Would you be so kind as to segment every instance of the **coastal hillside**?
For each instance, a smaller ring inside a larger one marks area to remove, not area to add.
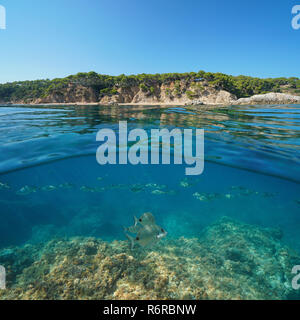
[[[0,84],[0,103],[31,104],[56,103],[99,103],[103,104],[122,103],[137,103],[196,104],[228,104],[261,103],[268,101],[275,103],[300,103],[300,79],[295,77],[289,78],[273,78],[263,79],[244,76],[234,76],[218,73],[199,71],[200,72],[155,74],[124,75],[116,76],[102,75],[94,72],[80,73],[63,78],[16,82]],[[261,96],[257,99],[250,98],[257,95]],[[263,95],[273,93],[270,95]]]

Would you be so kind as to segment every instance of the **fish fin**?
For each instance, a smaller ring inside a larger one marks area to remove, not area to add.
[[[135,241],[135,239],[126,233],[125,232],[126,237],[127,237],[131,244],[131,249],[135,248],[134,247]]]
[[[134,226],[135,226],[139,223],[139,219],[135,216],[134,217]]]

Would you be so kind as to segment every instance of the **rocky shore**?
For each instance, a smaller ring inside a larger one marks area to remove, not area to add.
[[[242,105],[265,104],[263,105],[270,104],[299,104],[300,102],[300,96],[294,96],[289,94],[277,93],[266,93],[268,94],[256,95],[248,98],[244,98],[238,99],[235,103],[235,104]]]
[[[263,79],[244,76],[233,76],[220,73],[213,73],[200,71],[196,73],[148,74],[112,76],[98,74],[94,72],[80,73],[63,78],[31,81],[24,81],[0,84],[0,104],[30,104],[34,105],[59,104],[86,105],[84,104],[113,105],[121,104],[132,105],[225,105],[256,104],[289,104],[300,103],[300,78],[275,78]]]
[[[205,96],[195,99],[189,99],[183,96],[181,98],[173,99],[157,97],[147,97],[137,94],[130,98],[123,95],[123,94],[113,97],[106,96],[97,102],[88,102],[83,99],[71,99],[71,103],[69,98],[63,99],[53,99],[50,97],[46,99],[39,99],[32,102],[26,103],[23,101],[19,101],[7,104],[8,103],[3,103],[3,105],[42,105],[40,106],[49,105],[69,105],[73,106],[80,105],[108,105],[112,106],[125,105],[163,105],[168,106],[177,105],[184,106],[193,105],[197,106],[206,105],[225,105],[229,106],[236,105],[275,105],[300,104],[300,96],[296,96],[282,93],[271,93],[256,95],[246,98],[242,98],[238,99],[233,95],[223,90],[219,91],[211,92]]]
[[[98,74],[96,72],[80,73],[63,78],[48,80],[22,81],[10,83],[0,84],[0,104],[30,104],[34,105],[57,104],[83,105],[87,104],[110,105],[124,104],[129,105],[221,105],[262,104],[292,104],[300,102],[300,78],[275,78],[263,79],[244,76],[233,76],[220,73],[213,73],[200,71],[187,73],[149,74],[111,76]]]

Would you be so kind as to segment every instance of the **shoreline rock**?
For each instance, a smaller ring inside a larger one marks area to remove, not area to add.
[[[23,105],[36,105],[40,106],[63,105],[77,106],[86,105],[112,106],[129,105],[161,105],[170,106],[174,105],[183,106],[214,106],[255,105],[266,105],[281,104],[285,105],[292,104],[300,104],[300,96],[281,93],[276,93],[272,92],[264,94],[256,95],[246,98],[237,99],[234,95],[226,91],[213,89],[204,93],[199,98],[191,99],[187,97],[186,93],[182,93],[181,97],[168,98],[170,97],[161,96],[161,93],[156,96],[150,96],[141,92],[138,88],[128,90],[123,88],[122,88],[118,94],[113,96],[106,96],[98,101],[93,101],[93,99],[74,101],[77,99],[64,99],[58,99],[49,97],[44,100],[40,99],[27,103],[23,101],[9,102],[3,103],[2,106]]]
[[[250,104],[252,105],[259,104],[295,104],[300,103],[300,96],[294,96],[289,94],[279,93],[274,93],[273,92],[259,95],[255,95],[248,98],[241,98],[234,102],[237,104],[240,105]]]

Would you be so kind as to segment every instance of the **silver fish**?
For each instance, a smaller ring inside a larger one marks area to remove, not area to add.
[[[46,185],[48,186],[44,186],[40,189],[43,191],[53,191],[57,189],[57,187],[52,185]]]
[[[74,187],[72,184],[68,183],[62,183],[61,185],[60,183],[58,187],[64,189],[70,189]]]
[[[135,222],[134,225],[128,228],[124,228],[125,234],[131,243],[132,250],[136,243],[144,247],[153,244],[157,243],[159,240],[167,235],[166,231],[155,223],[155,219],[153,215],[149,212],[145,213],[138,219],[134,217]],[[137,235],[135,237],[128,234],[127,232]]]
[[[130,227],[126,228],[124,227],[125,232],[135,233],[139,232],[142,227],[148,224],[155,224],[155,219],[151,212],[146,212],[138,219],[135,215],[134,218],[134,225]]]
[[[5,183],[0,182],[0,190],[6,189],[10,189],[9,185]]]
[[[80,190],[84,192],[89,192],[94,193],[95,191],[95,189],[91,187],[86,186],[82,186],[81,185]]]
[[[16,192],[17,195],[27,195],[32,193],[36,193],[37,192],[37,188],[33,186],[28,186],[26,185]]]

